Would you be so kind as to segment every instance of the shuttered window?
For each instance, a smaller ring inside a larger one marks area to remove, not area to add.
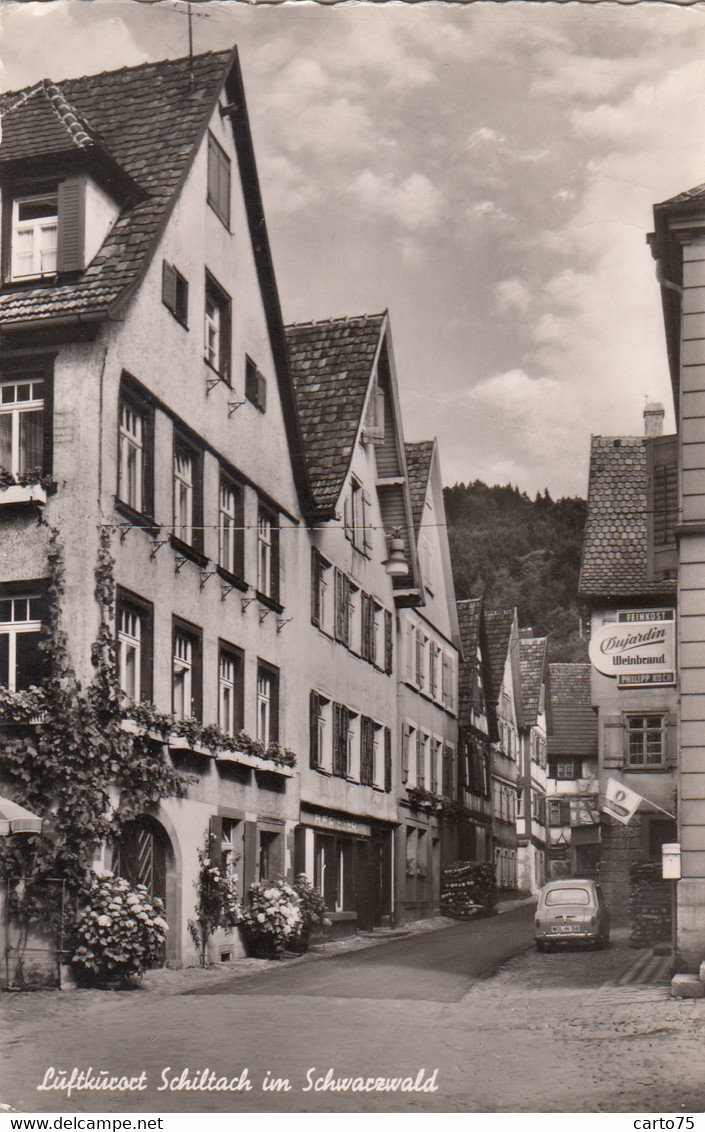
[[[333,741],[332,770],[334,775],[345,778],[348,774],[348,749],[349,715],[347,707],[337,703],[333,703]]]
[[[230,218],[230,159],[213,135],[209,132],[208,139],[207,200],[225,226],[229,228]]]
[[[364,785],[374,785],[375,724],[372,720],[363,716],[361,720],[361,755],[360,782]]]
[[[388,610],[384,610],[385,639],[385,672],[390,675],[393,670],[393,618],[392,613]]]
[[[188,282],[173,265],[164,260],[162,271],[162,301],[174,316],[183,326],[187,328],[188,316]]]
[[[417,731],[416,738],[416,785],[420,787],[425,787],[425,755],[426,737],[419,731]]]
[[[346,646],[350,645],[350,583],[348,577],[336,568],[335,573],[335,636],[338,641]]]
[[[254,361],[248,356],[246,356],[245,373],[245,396],[251,403],[263,413],[266,411],[266,379],[258,369]]]
[[[310,693],[310,766],[316,769],[320,764],[319,723],[319,696],[317,692],[313,690]]]
[[[85,197],[86,187],[84,178],[70,178],[58,185],[58,233],[56,257],[56,267],[59,272],[79,271],[85,267]]]
[[[409,757],[410,735],[409,725],[405,724],[402,726],[401,739],[401,774],[402,782],[405,783],[408,781],[409,773]]]

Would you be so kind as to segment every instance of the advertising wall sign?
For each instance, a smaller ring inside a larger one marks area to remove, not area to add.
[[[676,684],[675,647],[675,611],[671,609],[650,610],[620,611],[616,621],[604,625],[593,633],[589,645],[589,656],[592,664],[600,673],[617,678],[619,687],[626,687]]]

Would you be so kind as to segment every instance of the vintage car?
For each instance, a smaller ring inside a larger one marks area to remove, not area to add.
[[[609,944],[610,926],[610,916],[599,884],[595,880],[571,878],[548,882],[541,890],[536,911],[534,934],[537,950],[546,951],[559,944],[591,944],[599,948]]]

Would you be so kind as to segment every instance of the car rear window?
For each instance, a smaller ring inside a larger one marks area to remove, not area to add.
[[[546,906],[565,905],[587,905],[591,903],[591,896],[588,890],[581,888],[561,888],[559,889],[551,890],[546,894],[545,901]]]

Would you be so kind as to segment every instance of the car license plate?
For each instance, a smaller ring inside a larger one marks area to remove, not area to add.
[[[569,933],[578,933],[583,930],[581,926],[576,924],[565,924],[563,925],[552,925],[551,930],[552,933],[558,933],[562,934]]]

